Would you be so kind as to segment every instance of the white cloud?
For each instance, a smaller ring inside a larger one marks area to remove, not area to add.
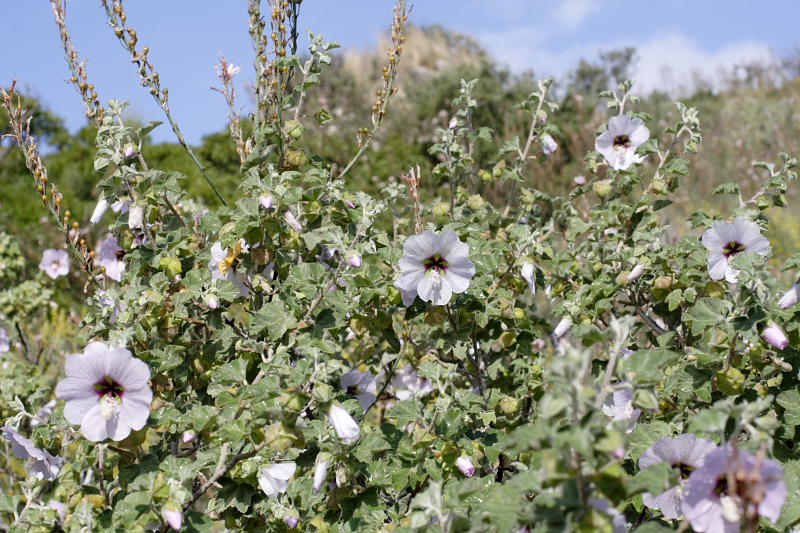
[[[576,29],[583,24],[587,17],[599,9],[600,7],[598,0],[563,0],[550,14],[563,29],[570,30]]]

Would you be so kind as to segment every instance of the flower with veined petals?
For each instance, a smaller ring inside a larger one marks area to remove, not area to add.
[[[105,276],[116,281],[120,281],[125,269],[125,264],[122,260],[125,254],[124,250],[118,246],[117,238],[113,236],[109,236],[98,246],[97,253],[96,263],[105,269]]]
[[[21,460],[30,460],[30,472],[38,479],[45,479],[49,481],[56,479],[60,470],[64,463],[64,459],[60,457],[51,455],[48,451],[36,447],[31,440],[23,436],[14,429],[7,426],[2,428],[2,436],[11,442],[13,455]]]
[[[446,231],[438,235],[426,230],[423,234],[412,236],[405,243],[403,256],[399,261],[400,274],[394,284],[401,292],[404,305],[410,306],[416,296],[435,305],[444,305],[449,302],[453,293],[461,293],[467,290],[470,279],[475,275],[475,265],[469,259],[469,246],[460,240],[454,231]]]
[[[65,366],[66,378],[59,382],[56,388],[56,396],[66,401],[64,416],[70,424],[80,424],[82,434],[91,441],[97,442],[107,439],[118,441],[127,437],[131,431],[141,429],[145,424],[149,415],[152,392],[149,386],[150,370],[146,363],[133,357],[127,349],[113,348],[102,342],[90,342],[83,353],[68,355]]]
[[[730,260],[740,253],[747,252],[767,255],[770,251],[769,241],[761,235],[760,227],[743,216],[737,216],[732,224],[722,221],[715,222],[711,228],[705,231],[702,237],[702,243],[709,252],[708,257],[708,268],[711,279],[716,280],[726,279],[729,283],[736,283],[739,271],[730,266]]]
[[[290,480],[296,471],[296,463],[292,462],[274,464],[261,468],[258,477],[259,486],[269,497],[273,498],[286,491]]]
[[[636,426],[636,422],[642,411],[633,407],[633,391],[629,388],[624,388],[613,392],[611,396],[607,397],[602,409],[605,415],[610,418],[612,422],[629,422],[629,426],[626,431],[628,433],[632,432]]]
[[[69,272],[69,261],[67,252],[65,250],[47,249],[43,253],[39,266],[51,279],[55,279],[63,275],[67,275]]]
[[[718,448],[707,454],[702,466],[693,471],[689,477],[681,504],[681,509],[695,531],[699,533],[739,533],[745,504],[751,509],[746,509],[777,524],[787,494],[782,466],[774,460],[758,458],[751,454],[727,445]],[[728,482],[732,477],[735,482],[735,492]]]
[[[418,376],[414,368],[408,363],[404,368],[396,372],[391,381],[394,394],[398,399],[402,401],[417,397],[421,397],[429,393],[433,390],[431,381],[427,379],[423,379]]]
[[[619,115],[611,118],[608,123],[608,129],[596,138],[595,150],[603,155],[611,167],[616,170],[625,170],[635,163],[640,163],[644,158],[635,154],[637,147],[649,139],[649,130],[640,118],[632,118],[626,115]]]
[[[328,417],[329,421],[334,428],[339,438],[346,444],[352,444],[358,440],[360,436],[360,429],[358,425],[349,413],[344,409],[337,405],[332,405],[330,409]]]
[[[639,468],[643,470],[659,463],[667,463],[674,469],[678,471],[681,479],[680,484],[673,487],[656,496],[647,493],[643,493],[643,501],[646,506],[652,509],[660,509],[665,518],[676,519],[681,517],[680,502],[684,491],[685,483],[691,473],[703,465],[706,455],[716,448],[716,444],[710,440],[699,438],[692,434],[684,434],[674,438],[667,437],[657,440],[652,447],[645,451],[639,458]]]
[[[785,310],[794,307],[800,299],[800,284],[794,284],[780,299],[778,303],[780,309]]]

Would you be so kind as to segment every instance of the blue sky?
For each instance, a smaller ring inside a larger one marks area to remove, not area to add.
[[[531,68],[539,75],[557,75],[571,68],[580,57],[595,58],[599,51],[630,45],[638,47],[640,59],[635,76],[641,91],[665,87],[676,91],[688,87],[695,72],[701,72],[713,83],[720,69],[747,60],[772,61],[794,50],[800,42],[793,24],[786,22],[800,19],[800,1],[702,0],[625,1],[621,0],[416,0],[411,18],[416,24],[438,24],[475,36],[496,58],[518,72]],[[140,42],[150,47],[150,57],[159,71],[163,86],[169,87],[173,111],[191,143],[225,126],[225,107],[220,95],[210,90],[217,82],[213,67],[221,53],[243,67],[238,81],[244,85],[251,77],[252,52],[248,41],[246,0],[129,0],[126,4],[129,24],[137,30]],[[0,25],[0,84],[7,84],[15,78],[66,120],[73,131],[84,123],[80,98],[64,80],[68,77],[49,3],[45,0],[5,0]],[[145,90],[137,85],[136,74],[126,54],[105,23],[98,0],[70,0],[66,19],[81,57],[89,57],[88,72],[102,99],[115,98],[131,101],[131,110],[141,120],[159,120],[163,118]],[[301,27],[311,29],[347,47],[371,48],[390,20],[392,0],[304,0],[301,10]],[[155,140],[172,140],[171,131],[163,125],[154,132]]]

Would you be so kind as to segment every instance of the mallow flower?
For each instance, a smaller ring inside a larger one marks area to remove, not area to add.
[[[784,350],[789,344],[788,338],[783,330],[775,324],[771,324],[762,330],[762,336],[767,343],[779,350]]]
[[[546,156],[552,155],[557,149],[558,145],[551,135],[545,134],[541,139],[543,151]]]
[[[476,469],[470,457],[462,455],[456,459],[455,463],[457,467],[465,477],[472,477],[475,473]]]
[[[646,506],[652,509],[660,509],[665,518],[674,519],[681,517],[680,503],[684,490],[685,482],[693,471],[702,466],[706,455],[716,448],[716,444],[710,440],[699,438],[692,434],[684,434],[674,438],[667,437],[658,440],[639,457],[639,468],[643,470],[659,463],[668,463],[673,469],[677,470],[680,476],[680,484],[673,487],[658,495],[643,493],[643,501]]]
[[[800,298],[800,284],[794,284],[780,299],[778,302],[780,309],[785,310],[794,307],[797,303]]]
[[[405,243],[403,256],[399,261],[400,273],[395,282],[395,286],[400,290],[404,305],[411,306],[416,296],[435,305],[444,305],[449,302],[453,293],[461,293],[467,290],[470,279],[475,275],[475,265],[469,259],[469,246],[460,240],[454,231],[445,231],[438,235],[426,230],[423,234],[412,236]]]
[[[595,150],[603,155],[611,167],[616,170],[625,170],[635,163],[640,163],[644,158],[635,154],[637,147],[649,139],[649,130],[640,118],[632,118],[626,115],[619,115],[611,118],[608,123],[608,129],[596,138]]]
[[[413,367],[408,363],[404,368],[396,372],[391,381],[394,394],[401,401],[423,396],[433,391],[431,380],[420,378]]]
[[[36,447],[31,440],[23,436],[11,427],[7,426],[2,428],[2,436],[12,444],[12,452],[18,459],[26,461],[30,460],[29,472],[36,478],[51,481],[55,479],[64,463],[64,459],[60,457],[51,455],[48,451]]]
[[[279,463],[266,466],[261,469],[258,476],[258,481],[261,488],[269,497],[273,498],[286,491],[290,480],[296,471],[296,463],[291,462]]]
[[[39,266],[39,268],[47,274],[52,280],[69,273],[69,259],[66,250],[46,249],[43,253]]]
[[[362,372],[355,368],[340,378],[340,384],[341,388],[355,395],[358,400],[361,407],[366,411],[377,399],[376,391],[377,393],[378,376],[373,377],[370,371]]]
[[[329,412],[328,419],[335,430],[338,436],[344,443],[348,445],[352,444],[358,440],[360,436],[360,430],[358,425],[348,412],[338,405],[332,405]]]
[[[702,237],[702,243],[708,251],[708,268],[711,279],[716,280],[726,279],[729,283],[736,283],[739,271],[730,266],[730,261],[738,254],[744,252],[756,253],[762,255],[767,255],[770,251],[769,241],[761,235],[760,227],[743,216],[737,216],[732,223],[721,221],[715,222],[711,228],[705,231]]]
[[[625,388],[614,391],[610,397],[607,397],[602,409],[605,415],[610,418],[612,422],[629,422],[629,426],[626,431],[628,433],[632,432],[636,425],[636,421],[641,413],[640,409],[634,408],[633,403],[633,390],[629,388]]]
[[[220,242],[214,243],[211,249],[211,260],[208,265],[212,280],[225,279],[236,285],[239,289],[241,297],[247,297],[251,291],[247,285],[247,276],[235,270],[235,263],[240,254],[249,252],[249,248],[244,239],[240,239],[233,248],[223,248]],[[218,307],[218,300],[213,308]]]
[[[787,495],[782,466],[778,462],[768,459],[757,459],[754,455],[727,445],[718,448],[707,454],[702,466],[693,471],[689,477],[681,504],[681,509],[695,531],[714,533],[739,533],[745,505],[750,506],[747,510],[776,523]],[[729,485],[729,472],[735,482],[735,488]]]
[[[163,519],[173,530],[178,531],[181,529],[183,521],[183,516],[182,509],[178,503],[170,499],[162,508],[161,514]]]
[[[118,246],[117,237],[110,236],[98,245],[96,263],[105,269],[105,276],[116,281],[120,281],[125,269],[125,264],[122,260],[125,254],[124,250]]]
[[[59,382],[56,388],[56,397],[66,401],[64,416],[70,424],[80,424],[82,433],[88,440],[96,442],[108,439],[118,441],[127,437],[132,430],[139,430],[144,426],[149,415],[152,392],[149,386],[150,370],[146,363],[132,356],[128,350],[121,348],[113,348],[102,342],[90,342],[81,354],[72,354],[67,357],[65,365],[66,378]]]

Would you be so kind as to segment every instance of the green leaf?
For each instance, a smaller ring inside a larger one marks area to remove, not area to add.
[[[251,322],[249,330],[254,334],[258,335],[265,330],[268,332],[267,339],[274,341],[281,338],[286,331],[297,326],[297,321],[294,316],[284,305],[280,300],[275,299],[271,302],[264,304],[256,313]]]
[[[663,370],[681,357],[681,354],[665,349],[652,349],[650,350],[641,350],[636,352],[627,359],[621,362],[619,369],[619,374],[622,379],[632,382],[638,385],[653,385],[659,383],[664,377]]]
[[[800,392],[796,389],[791,389],[778,394],[776,398],[777,403],[785,409],[783,416],[784,422],[789,425],[794,426],[800,425]]]

